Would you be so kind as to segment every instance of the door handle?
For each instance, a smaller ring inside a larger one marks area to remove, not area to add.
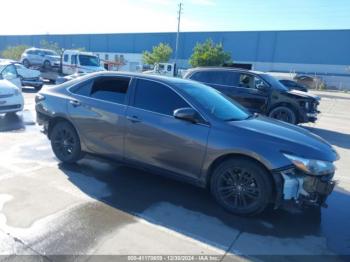
[[[128,116],[125,118],[133,123],[137,123],[142,121],[136,116]]]
[[[70,100],[69,102],[73,107],[77,107],[81,105],[81,102],[80,102],[76,100]]]

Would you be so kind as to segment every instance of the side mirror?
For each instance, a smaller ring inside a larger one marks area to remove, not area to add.
[[[173,116],[178,119],[179,119],[193,123],[197,123],[201,120],[200,119],[197,111],[192,108],[180,108],[175,110],[174,111]]]
[[[264,83],[260,83],[256,85],[256,88],[260,91],[264,92],[268,91],[269,87],[265,84]]]

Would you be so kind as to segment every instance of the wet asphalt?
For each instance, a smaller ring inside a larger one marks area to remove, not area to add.
[[[25,111],[21,114],[0,117],[0,255],[20,254],[55,255],[98,254],[193,254],[201,253],[221,255],[236,254],[264,260],[271,260],[270,255],[316,255],[324,258],[347,259],[341,255],[350,255],[350,117],[347,113],[350,96],[345,98],[326,94],[321,103],[322,114],[318,123],[305,125],[307,129],[323,137],[336,147],[341,157],[336,176],[338,183],[335,191],[328,200],[329,207],[324,209],[300,210],[288,207],[277,210],[269,209],[259,216],[252,218],[244,218],[231,215],[216,204],[206,190],[139,170],[101,159],[88,157],[73,165],[60,164],[53,155],[48,141],[35,123],[34,100],[35,92],[28,88],[24,90],[26,105]]]

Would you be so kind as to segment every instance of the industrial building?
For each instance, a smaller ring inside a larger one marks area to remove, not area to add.
[[[180,34],[179,50],[178,54],[180,67],[184,68],[188,67],[188,60],[196,43],[204,41],[209,38],[216,42],[222,42],[226,51],[230,52],[235,63],[251,64],[253,69],[262,71],[291,72],[320,76],[331,86],[350,88],[350,30],[299,30],[297,31],[260,31],[228,32],[184,32]],[[121,55],[127,64],[122,69],[134,71],[142,62],[142,52],[150,49],[161,42],[170,44],[175,51],[176,33],[130,33],[126,34],[52,35],[26,35],[0,36],[0,51],[9,46],[23,44],[38,47],[42,40],[58,43],[60,47],[67,49],[83,47],[87,50],[97,54],[103,59],[109,60],[120,59]]]

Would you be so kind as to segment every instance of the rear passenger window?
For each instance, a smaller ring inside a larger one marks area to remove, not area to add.
[[[80,95],[89,97],[91,93],[91,89],[93,84],[93,80],[88,80],[88,81],[81,83],[71,88],[70,90],[72,93]]]
[[[174,111],[174,110],[185,107],[190,107],[181,97],[168,87],[162,84],[156,82],[145,80],[138,80],[137,84],[134,105],[135,107],[158,113],[172,116]]]
[[[121,104],[126,104],[126,95],[129,85],[130,79],[128,78],[103,77],[102,77],[95,80],[94,81],[92,85],[91,90],[90,97],[110,102]]]
[[[77,55],[72,55],[71,58],[71,64],[76,65],[77,65]]]

